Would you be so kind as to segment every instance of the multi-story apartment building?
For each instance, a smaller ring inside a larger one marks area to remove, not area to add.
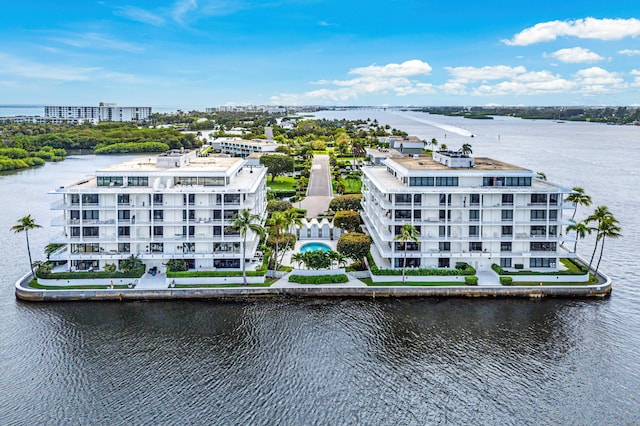
[[[51,206],[63,214],[52,222],[64,230],[51,242],[65,244],[51,259],[66,262],[70,270],[102,269],[107,264],[119,265],[120,261],[132,255],[138,256],[149,267],[160,267],[170,259],[184,259],[191,269],[241,268],[242,238],[238,230],[230,228],[233,219],[240,210],[247,209],[263,218],[266,210],[266,169],[262,167],[248,167],[243,159],[223,157],[197,157],[195,152],[170,151],[157,157],[132,160],[97,171],[94,176],[50,192],[63,198]],[[259,236],[250,231],[247,235],[247,259],[253,258],[259,243]]]
[[[124,122],[139,121],[148,119],[152,112],[152,107],[120,107],[113,103],[105,103],[101,102],[99,106],[45,106],[45,117],[72,119],[80,119],[89,120],[93,122],[106,121]]]
[[[569,222],[563,219],[563,209],[574,209],[575,205],[564,200],[571,190],[542,179],[530,170],[488,158],[472,158],[457,152],[434,152],[433,157],[421,155],[385,159],[380,167],[363,167],[363,220],[370,235],[384,267],[402,268],[405,254],[405,245],[395,239],[404,223],[413,223],[419,234],[419,242],[407,244],[407,267],[436,268],[453,268],[457,262],[465,262],[480,270],[488,270],[494,262],[507,270],[519,268],[549,271],[558,270],[560,257],[575,257],[575,253],[571,253],[561,246],[562,242],[576,241],[567,237],[564,228]]]
[[[280,145],[273,140],[257,139],[247,140],[239,138],[222,137],[216,139],[211,143],[214,150],[218,150],[222,153],[240,157],[246,157],[253,153],[274,153]]]

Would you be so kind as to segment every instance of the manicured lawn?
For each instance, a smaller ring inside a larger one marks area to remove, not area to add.
[[[362,180],[356,179],[341,179],[342,182],[345,186],[345,194],[360,193],[361,193]]]
[[[51,286],[43,285],[39,284],[36,280],[32,280],[29,284],[29,287],[37,289],[54,290],[96,290],[111,289],[109,285],[80,285],[58,286]],[[113,289],[129,289],[128,285],[114,285]]]
[[[464,282],[417,282],[407,281],[404,286],[467,286]],[[403,286],[401,281],[395,282],[386,282],[374,283],[371,278],[361,278],[360,281],[364,282],[368,286]]]
[[[278,176],[273,183],[270,178],[267,181],[267,186],[273,190],[295,190],[296,188],[295,186],[297,182],[296,178],[285,176]]]
[[[249,284],[246,286],[240,283],[236,284],[175,284],[175,288],[185,289],[190,288],[226,288],[249,287],[268,287],[274,282],[269,282],[265,279],[265,283]]]

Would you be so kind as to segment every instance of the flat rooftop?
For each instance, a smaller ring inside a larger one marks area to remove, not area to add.
[[[399,158],[391,158],[386,161],[394,162],[409,171],[447,170],[467,170],[471,171],[475,170],[484,171],[494,170],[511,171],[526,171],[528,169],[500,161],[485,157],[474,157],[475,163],[475,167],[470,168],[458,167],[450,167],[435,161],[428,155],[418,155],[416,160],[413,156],[406,156]]]
[[[240,158],[229,157],[225,155],[220,156],[198,157],[190,159],[189,163],[183,165],[179,167],[158,167],[156,157],[145,157],[133,159],[132,160],[116,164],[96,171],[96,175],[102,172],[124,172],[122,173],[131,172],[213,172],[224,173],[231,169],[239,166],[244,160]]]

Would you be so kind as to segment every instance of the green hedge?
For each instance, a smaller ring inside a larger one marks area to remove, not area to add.
[[[242,277],[242,271],[185,271],[179,272],[167,271],[167,278],[198,278],[221,277]],[[266,273],[266,269],[264,270],[246,271],[246,277],[264,276]]]
[[[512,285],[513,281],[513,278],[508,276],[502,276],[498,279],[500,279],[500,284],[508,286]]]
[[[445,269],[436,268],[432,269],[423,268],[413,269],[410,268],[405,270],[405,276],[469,276],[477,274],[475,268],[465,263],[465,268]],[[371,254],[369,252],[368,259],[370,270],[373,275],[402,276],[402,269],[382,269],[378,268]]]
[[[500,275],[539,275],[543,276],[564,275],[586,275],[589,269],[585,266],[577,263],[571,259],[565,258],[559,260],[568,268],[567,270],[547,272],[540,272],[528,270],[508,271],[505,270],[497,264],[492,264],[492,269]]]
[[[144,275],[145,271],[144,264],[142,266],[127,272],[120,271],[110,272],[101,271],[89,272],[59,272],[55,273],[38,271],[35,275],[39,278],[46,279],[105,279],[103,278],[111,279],[134,278],[139,278]]]
[[[307,276],[303,275],[289,275],[289,282],[294,282],[302,284],[324,284],[343,283],[348,282],[348,278],[346,274],[340,274],[336,275],[311,275]]]
[[[478,284],[478,277],[474,275],[470,275],[472,276],[465,276],[465,283],[469,285],[472,285],[477,286]]]

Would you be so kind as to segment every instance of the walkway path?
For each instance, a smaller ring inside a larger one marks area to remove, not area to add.
[[[329,204],[332,198],[332,191],[329,159],[329,155],[315,155],[310,173],[310,178],[307,190],[307,196],[300,204],[301,208],[307,210],[307,218],[313,218],[328,211]]]

